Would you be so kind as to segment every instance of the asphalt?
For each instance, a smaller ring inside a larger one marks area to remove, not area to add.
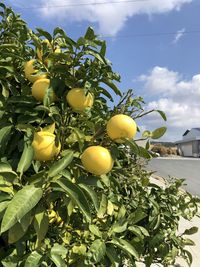
[[[155,174],[159,176],[167,179],[170,177],[181,178],[185,179],[185,184],[184,189],[185,189],[192,194],[200,197],[200,159],[198,158],[163,158],[158,157],[160,158],[155,158],[150,161],[147,166],[147,170],[155,171]]]

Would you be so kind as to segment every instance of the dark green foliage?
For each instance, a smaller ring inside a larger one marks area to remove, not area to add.
[[[142,108],[144,103],[142,97],[135,97],[131,89],[123,96],[115,82],[120,82],[120,76],[112,70],[112,66],[106,58],[106,42],[98,39],[92,28],[88,28],[84,36],[75,41],[68,37],[62,29],[56,28],[52,35],[42,29],[32,32],[23,20],[10,9],[1,4],[0,34],[0,220],[1,224],[0,249],[1,266],[33,266],[80,266],[108,266],[121,267],[126,260],[129,267],[135,266],[136,260],[144,262],[147,267],[156,262],[167,266],[174,263],[177,255],[184,257],[190,266],[191,254],[185,248],[186,244],[192,245],[192,241],[184,237],[197,232],[196,228],[187,229],[182,235],[177,233],[180,217],[190,219],[196,214],[198,200],[187,193],[179,190],[182,181],[176,180],[163,189],[149,182],[150,174],[144,170],[141,164],[141,157],[152,158],[145,148],[139,147],[135,141],[125,140],[124,145],[113,143],[106,134],[106,124],[110,117],[118,113],[124,113],[136,119],[154,111],[146,111]],[[109,148],[115,161],[114,167],[109,174],[98,177],[87,173],[81,164],[80,155],[87,146],[99,144]],[[53,123],[56,125],[56,143],[61,142],[61,152],[56,159],[48,162],[37,162],[33,158],[32,140],[35,132]],[[24,76],[24,63],[30,59],[37,58],[37,49],[42,50],[42,61],[36,62],[36,67],[42,72],[46,72],[52,82],[42,104],[31,96],[31,84]],[[75,113],[66,102],[66,93],[73,87],[83,87],[86,93],[93,92],[95,100],[93,108],[82,113]],[[143,133],[143,140],[160,138],[166,130],[164,126],[152,132],[148,131]],[[115,95],[122,97],[112,111],[107,104],[107,100],[113,101]],[[53,89],[59,101],[53,103],[50,96]],[[52,50],[41,40],[48,39],[53,46]],[[59,46],[62,52],[53,53],[53,49]],[[165,121],[165,113],[157,110]],[[150,147],[148,141],[146,148]]]

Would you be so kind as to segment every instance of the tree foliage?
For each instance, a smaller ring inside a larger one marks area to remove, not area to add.
[[[0,205],[1,236],[0,257],[2,267],[23,266],[27,267],[42,266],[99,266],[121,267],[128,261],[128,266],[136,266],[136,261],[142,261],[149,267],[153,262],[162,263],[166,266],[174,263],[177,256],[183,256],[190,266],[192,259],[185,246],[194,244],[184,236],[196,232],[196,228],[189,229],[182,234],[177,234],[178,226],[181,217],[191,219],[196,213],[198,200],[188,193],[178,190],[184,181],[176,180],[164,189],[150,182],[150,176],[141,163],[141,158],[152,158],[148,151],[148,141],[146,149],[137,145],[136,141],[125,140],[123,145],[111,141],[105,131],[107,122],[111,116],[120,113],[126,114],[136,119],[148,113],[143,108],[143,98],[134,96],[131,89],[123,96],[115,82],[120,82],[120,76],[112,70],[112,65],[106,58],[106,43],[98,38],[92,28],[88,28],[84,36],[74,41],[60,28],[55,28],[52,35],[40,28],[33,32],[20,17],[4,4],[0,4],[1,9],[0,34]],[[86,172],[81,163],[80,157],[85,148],[91,145],[101,145],[109,149],[115,162],[112,171],[99,177]],[[61,142],[61,152],[54,160],[45,162],[35,161],[32,145],[34,133],[45,127],[49,127],[55,122],[56,142]],[[31,93],[31,84],[24,76],[24,63],[32,58],[37,59],[35,65],[39,72],[47,74],[51,83],[42,103],[35,100]],[[92,108],[79,113],[73,111],[66,101],[66,95],[69,90],[76,87],[85,88],[85,93],[92,92],[95,100]],[[164,126],[152,132],[146,131],[142,135],[145,140],[160,138],[166,130]],[[108,105],[108,101],[112,102],[115,95],[122,97],[112,110]],[[53,89],[58,101],[53,102],[50,93]],[[42,61],[37,58],[38,48],[42,53]],[[47,39],[52,45],[51,49],[42,40]],[[60,47],[60,53],[54,53],[55,47]],[[165,113],[158,111],[163,119],[166,120]]]

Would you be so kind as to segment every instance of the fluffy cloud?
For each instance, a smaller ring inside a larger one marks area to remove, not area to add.
[[[99,33],[106,35],[105,34],[115,35],[123,26],[128,18],[138,14],[146,14],[148,15],[165,13],[174,10],[179,10],[185,4],[190,3],[194,0],[132,0],[134,1],[120,0],[113,1],[111,0],[86,0],[78,1],[78,3],[73,0],[47,0],[38,0],[32,1],[28,1],[29,6],[40,6],[41,8],[36,10],[40,12],[41,16],[46,19],[65,20],[78,21],[88,21],[92,23],[98,23]],[[23,6],[27,6],[27,2],[24,0],[16,0],[15,5]],[[80,3],[80,6],[77,5]],[[87,4],[91,3],[91,5]]]
[[[200,74],[195,75],[189,80],[184,80],[182,76],[177,72],[160,67],[156,66],[146,75],[140,75],[139,80],[143,82],[145,90],[149,93],[149,92],[158,100],[150,101],[147,106],[147,109],[156,109],[163,110],[166,114],[168,119],[167,124],[168,128],[168,132],[164,139],[173,140],[181,139],[181,135],[186,129],[196,127],[200,127]],[[143,122],[146,128],[152,128],[159,127],[161,123],[159,119],[157,113],[144,119]]]

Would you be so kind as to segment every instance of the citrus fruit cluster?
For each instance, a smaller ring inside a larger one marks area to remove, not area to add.
[[[99,145],[96,145],[87,147],[80,158],[86,171],[96,175],[102,175],[108,173],[112,169],[114,162],[110,152],[107,148]],[[46,57],[44,60],[42,51],[37,49],[37,59],[32,59],[25,63],[24,72],[25,72],[25,76],[29,81],[33,83],[32,88],[32,96],[38,101],[42,102],[51,83],[50,79],[48,77],[48,73],[40,73],[36,66],[37,61],[41,61],[48,62]],[[59,141],[56,146],[56,135],[54,134],[55,126],[54,124],[54,129],[50,131],[44,129],[34,134],[34,139],[32,145],[34,149],[35,160],[42,161],[46,161],[51,160],[59,154],[61,147]],[[133,139],[137,131],[137,126],[135,122],[131,117],[124,114],[117,114],[110,118],[110,119],[107,123],[106,130],[107,134],[112,141],[119,143],[123,143],[125,139]],[[86,93],[84,88],[71,88],[66,94],[66,101],[74,112],[82,112],[93,107],[94,102],[94,95],[89,92]],[[42,41],[51,49],[53,50],[52,46],[48,40]],[[54,91],[52,98],[53,102],[59,101]],[[57,47],[53,52],[62,53],[61,49]]]

